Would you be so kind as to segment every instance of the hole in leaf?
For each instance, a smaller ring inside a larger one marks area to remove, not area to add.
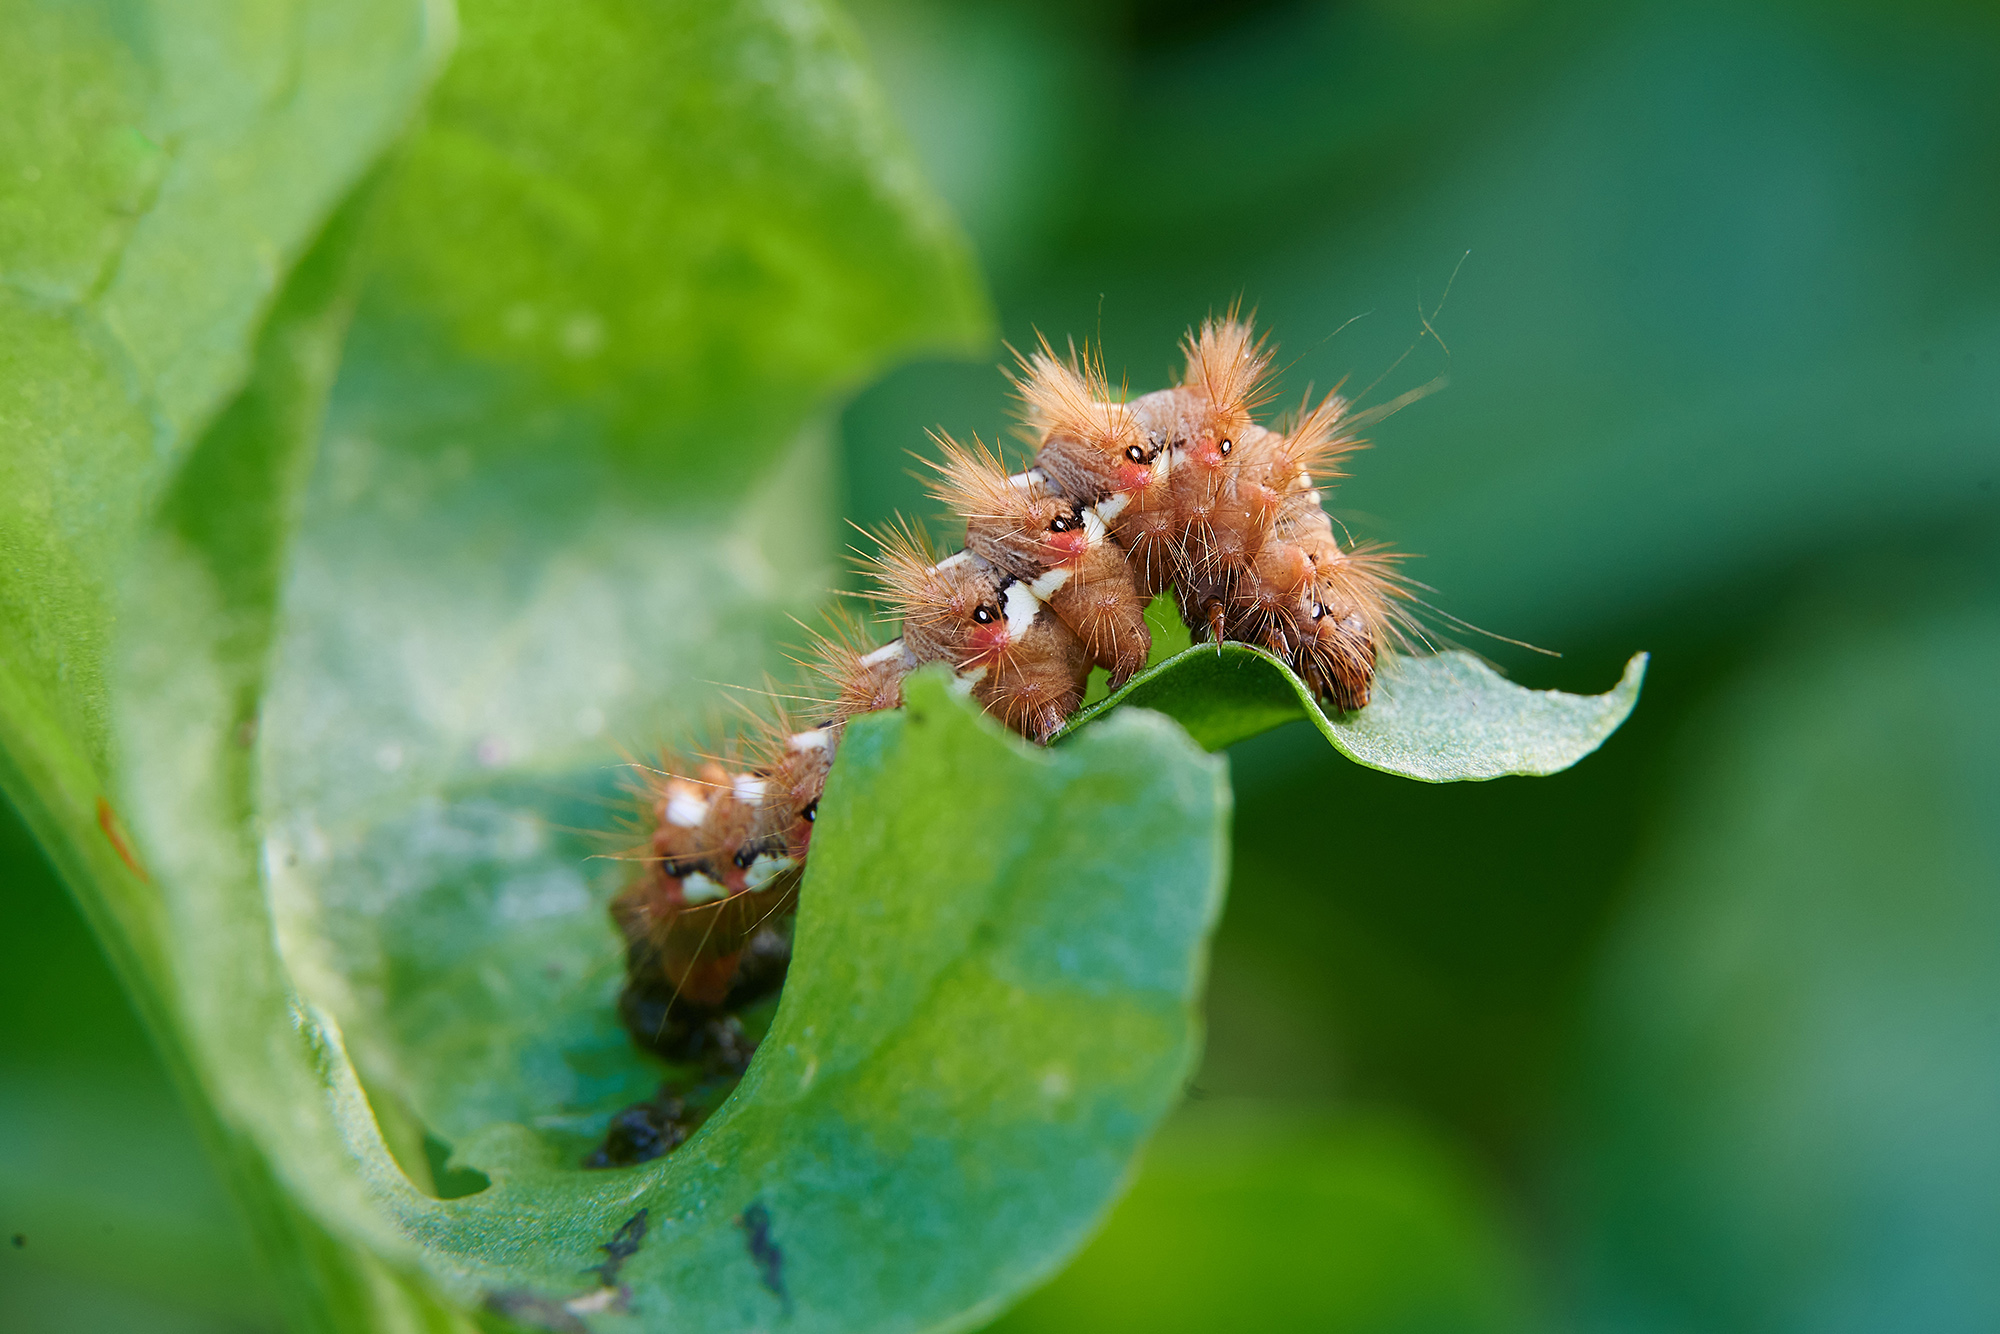
[[[458,1199],[477,1194],[487,1189],[492,1182],[486,1174],[476,1169],[450,1166],[451,1146],[433,1134],[426,1132],[423,1142],[423,1150],[429,1166],[435,1193],[438,1198],[446,1200]]]

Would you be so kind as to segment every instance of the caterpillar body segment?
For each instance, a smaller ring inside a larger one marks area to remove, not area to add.
[[[1142,606],[1170,583],[1171,569],[1160,538],[1171,524],[1168,484],[1170,431],[1160,430],[1149,410],[1162,395],[1148,395],[1125,405],[1102,400],[1109,391],[1098,360],[1073,354],[1066,363],[1057,359],[1044,340],[1038,352],[1022,359],[1017,388],[1024,409],[1025,427],[1036,449],[1035,468],[1059,495],[1093,509],[1130,564],[1137,597]]]
[[[824,630],[807,628],[811,641],[808,657],[794,660],[816,686],[828,694],[822,711],[828,719],[841,719],[902,706],[902,681],[918,663],[901,637],[877,647],[861,618],[845,607],[835,607]]]
[[[962,683],[986,710],[1032,741],[1045,742],[1081,703],[1091,661],[1082,640],[1038,598],[1029,583],[967,549],[941,559],[918,530],[902,524],[878,534],[879,553],[871,561],[884,588],[876,595],[901,615],[904,641],[915,663],[944,662],[952,667]]]
[[[1143,666],[1152,646],[1143,601],[1135,585],[1130,563],[1094,506],[1064,496],[1039,468],[1010,474],[997,456],[977,442],[967,448],[945,435],[935,434],[943,459],[933,464],[937,474],[930,486],[931,494],[966,523],[966,550],[988,565],[1026,583],[1030,592],[1080,640],[1091,663],[1109,671],[1114,690]]]

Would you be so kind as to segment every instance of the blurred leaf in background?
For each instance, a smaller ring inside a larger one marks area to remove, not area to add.
[[[1525,1274],[1477,1174],[1415,1124],[1388,1116],[1343,1116],[1226,1103],[1192,1107],[1151,1146],[1146,1170],[1099,1238],[1066,1273],[991,1328],[1013,1334],[1047,1330],[1149,1331],[1165,1328],[1356,1331],[1454,1331],[1460,1334],[1509,1334],[1534,1328]]]
[[[1589,1045],[1593,1082],[1587,1171],[1585,1280],[1596,1325],[1616,1330],[1981,1330],[2000,1324],[2000,1135],[2000,754],[2000,705],[1992,686],[2000,649],[2000,549],[1990,542],[1856,564],[1797,607],[1777,652],[1687,733],[1678,790],[1639,872],[1640,902],[1602,963]],[[1863,622],[1845,614],[1859,599],[1881,611]]]

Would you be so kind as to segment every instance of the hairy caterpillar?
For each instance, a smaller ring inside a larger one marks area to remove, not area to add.
[[[877,646],[858,616],[836,616],[804,660],[817,682],[800,707],[775,707],[736,754],[651,775],[643,792],[649,835],[636,855],[642,870],[611,906],[628,954],[620,1016],[639,1044],[722,1080],[741,1073],[751,1052],[737,1013],[781,985],[790,949],[778,921],[793,908],[820,797],[842,730],[853,716],[901,705],[903,678],[922,663],[943,662],[984,709],[1030,740],[1045,743],[1079,707],[1093,665],[1121,684],[1144,665],[1151,646],[1144,610],[1154,595],[1169,591],[1196,640],[1250,642],[1283,659],[1336,710],[1366,706],[1380,650],[1412,638],[1393,554],[1339,543],[1320,492],[1358,444],[1346,399],[1330,393],[1279,431],[1254,420],[1265,400],[1271,349],[1233,314],[1189,333],[1180,383],[1121,403],[1112,394],[1098,357],[1059,358],[1046,341],[1020,359],[1016,385],[1034,458],[1029,469],[1011,473],[994,451],[938,434],[930,493],[965,524],[964,549],[945,555],[907,521],[878,530],[864,565],[877,587],[869,594],[900,626],[900,636]],[[671,1149],[692,1127],[687,1100],[666,1089],[657,1100],[622,1112],[592,1165],[637,1161]]]

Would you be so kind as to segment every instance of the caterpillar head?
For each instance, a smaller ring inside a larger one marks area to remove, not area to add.
[[[1037,446],[1037,464],[1052,480],[1056,489],[1082,504],[1095,504],[1114,496],[1133,496],[1154,483],[1164,442],[1149,437],[1130,406],[1113,401],[1100,361],[1073,353],[1067,362],[1058,359],[1044,339],[1037,351],[1021,359],[1021,372],[1016,381],[1030,437]]]
[[[1302,607],[1299,623],[1302,632],[1295,665],[1310,687],[1340,711],[1354,711],[1368,704],[1375,671],[1377,640],[1367,619],[1359,609],[1326,600],[1328,589],[1316,586]]]
[[[902,617],[902,640],[915,662],[944,661],[963,671],[979,667],[1005,651],[1024,626],[1008,616],[1008,600],[1002,588],[1008,577],[967,550],[941,559],[923,532],[903,523],[877,533],[879,549],[871,564],[882,587],[877,596]]]
[[[804,862],[816,821],[819,801],[834,759],[841,728],[836,724],[797,728],[783,715],[768,729],[760,744],[762,761],[755,773],[764,785],[756,851],[769,860],[753,860],[748,867],[751,879],[770,878]]]
[[[1008,574],[1032,580],[1050,569],[1079,562],[1091,546],[1085,520],[1076,504],[1058,494],[1039,469],[1010,475],[1001,460],[977,441],[969,448],[940,433],[933,433],[944,458],[929,463],[937,473],[927,488],[948,510],[966,521],[966,549]]]
[[[1341,551],[1330,536],[1304,543],[1313,560],[1315,578],[1301,599],[1299,622],[1302,642],[1295,668],[1317,692],[1341,710],[1356,710],[1368,704],[1379,651],[1389,642],[1408,647],[1412,634],[1422,634],[1401,604],[1410,596],[1407,584],[1395,574],[1395,555],[1370,546]]]
[[[1131,412],[1159,460],[1154,469],[1163,479],[1179,472],[1182,490],[1192,485],[1213,488],[1227,472],[1239,466],[1239,447],[1251,432],[1261,432],[1251,414],[1264,398],[1263,382],[1270,358],[1262,340],[1254,338],[1248,323],[1236,320],[1233,312],[1226,320],[1209,320],[1185,340],[1187,366],[1180,385],[1139,397],[1130,404]]]

